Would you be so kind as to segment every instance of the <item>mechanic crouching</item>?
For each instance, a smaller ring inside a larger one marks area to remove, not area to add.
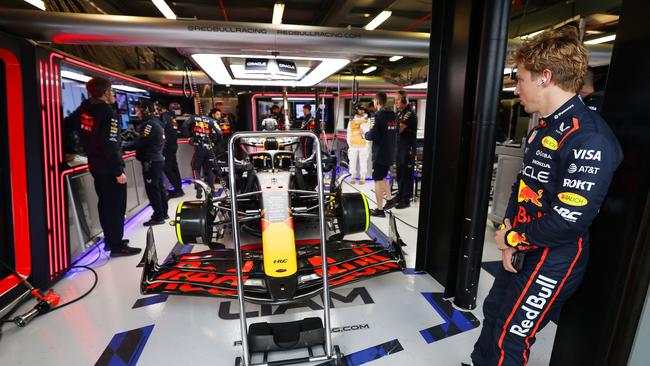
[[[155,110],[152,102],[146,99],[141,99],[135,103],[135,109],[137,116],[140,120],[138,127],[139,136],[132,143],[130,147],[136,149],[136,158],[141,162],[142,166],[146,193],[154,212],[150,220],[146,221],[143,225],[148,226],[163,224],[165,219],[169,218],[168,213],[167,197],[164,189],[163,180],[163,173],[165,161],[163,154],[163,149],[165,142],[162,122],[154,115]]]

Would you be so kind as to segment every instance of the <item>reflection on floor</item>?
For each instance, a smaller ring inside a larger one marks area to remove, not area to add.
[[[101,256],[94,265],[99,275],[98,286],[91,295],[76,304],[36,319],[25,328],[17,328],[11,324],[5,325],[0,343],[0,365],[173,365],[233,365],[241,350],[233,344],[240,336],[236,302],[208,298],[168,296],[142,296],[139,292],[140,269],[135,267],[140,258],[136,256],[109,260]],[[462,361],[466,361],[479,332],[478,323],[482,318],[481,308],[469,313],[457,313],[441,296],[443,287],[428,275],[407,271],[352,284],[334,291],[332,317],[334,331],[333,340],[347,356],[348,365],[458,365]],[[246,305],[251,321],[288,321],[310,316],[319,316],[322,303],[318,297],[298,307],[278,307]],[[392,211],[399,218],[398,229],[406,244],[408,267],[413,269],[416,251],[418,203],[406,209]],[[489,227],[486,234],[484,262],[478,294],[480,305],[494,280],[489,271],[498,268],[500,257],[493,241],[493,229]],[[70,274],[55,287],[65,301],[84,292],[92,284],[92,275],[86,272]],[[528,365],[548,365],[556,325],[552,323],[539,334]],[[172,227],[163,225],[153,227],[160,260],[177,245]],[[132,245],[144,247],[146,231],[140,224],[149,218],[152,210],[148,209],[128,224],[126,234]],[[374,209],[373,184],[371,180],[362,186],[346,184],[345,191],[359,189],[367,194]],[[368,235],[383,235],[388,232],[388,219],[372,218],[375,228]],[[170,214],[181,199],[170,201]],[[31,308],[34,302],[28,302],[19,312]],[[190,199],[194,191],[190,188],[184,199]],[[358,234],[349,238],[365,238],[367,234]]]

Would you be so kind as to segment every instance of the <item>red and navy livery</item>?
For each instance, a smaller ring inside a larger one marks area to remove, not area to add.
[[[623,156],[620,145],[609,127],[600,115],[588,109],[576,94],[555,112],[544,119],[528,135],[522,170],[515,183],[506,213],[513,226],[506,234],[506,243],[526,253],[523,268],[514,275],[500,268],[491,291],[484,303],[485,318],[481,334],[472,354],[473,365],[524,365],[528,362],[529,349],[535,340],[535,334],[557,315],[563,303],[575,292],[583,277],[588,259],[589,228],[604,200],[613,175]]]

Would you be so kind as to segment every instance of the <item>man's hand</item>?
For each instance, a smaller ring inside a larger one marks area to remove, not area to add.
[[[513,247],[508,246],[505,241],[505,234],[512,228],[511,225],[510,220],[506,218],[501,226],[497,232],[496,230],[495,237],[496,244],[498,249],[502,251]]]
[[[516,248],[509,247],[504,250],[502,250],[502,263],[505,270],[509,272],[516,273],[518,273],[512,264],[512,256],[517,252]]]
[[[123,172],[121,175],[116,177],[116,180],[118,184],[126,184],[127,182],[127,178],[125,174]]]

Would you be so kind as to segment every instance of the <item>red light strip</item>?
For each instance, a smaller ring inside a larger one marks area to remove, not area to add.
[[[54,81],[53,86],[56,97],[55,102],[56,129],[57,157],[55,167],[55,173],[56,177],[60,177],[60,165],[63,161],[62,147],[61,114],[61,101],[60,74],[58,65],[54,65],[54,71],[53,75]],[[68,246],[66,245],[67,241],[67,221],[65,216],[65,202],[62,181],[58,178],[57,180],[59,204],[61,208],[60,212],[60,243],[63,244],[61,248],[63,253],[62,262],[62,268],[67,267],[68,263]]]
[[[62,268],[60,258],[61,254],[59,229],[60,231],[60,212],[61,208],[57,199],[58,193],[56,170],[56,143],[54,114],[55,114],[53,102],[53,88],[52,81],[53,67],[46,65],[46,95],[48,110],[48,121],[49,155],[50,164],[49,166],[50,180],[52,184],[52,189],[50,193],[53,209],[53,222],[54,224],[52,228],[54,241],[55,265],[55,269],[57,274]]]
[[[47,154],[47,126],[45,98],[45,86],[44,63],[39,60],[40,83],[41,103],[42,125],[43,154],[44,158],[43,160],[45,184],[45,192],[47,232],[47,237],[49,253],[50,270],[50,274],[54,273],[54,269],[53,242],[51,229],[52,224],[51,210],[49,196],[49,187],[50,189],[49,180]]]
[[[165,93],[172,94],[177,94],[182,95],[184,91],[175,89],[169,89],[153,83],[148,82],[141,80],[109,70],[92,65],[76,59],[65,56],[60,55],[56,55],[62,58],[68,62],[103,74],[108,75],[124,80],[143,86],[148,88],[157,90]]]
[[[31,275],[31,247],[29,225],[29,212],[26,167],[23,104],[22,75],[21,66],[15,54],[8,50],[0,48],[0,60],[5,62],[6,82],[6,89],[11,92],[7,94],[7,111],[10,170],[11,192],[11,202],[14,238],[13,242],[15,258],[15,271],[25,278]],[[21,282],[18,277],[12,274],[0,280],[0,297],[13,288]]]
[[[53,227],[55,226],[55,218],[53,214],[55,210],[54,204],[51,200],[51,194],[52,186],[50,170],[50,158],[51,154],[49,126],[49,85],[48,81],[49,77],[47,64],[43,63],[43,107],[45,118],[42,120],[44,133],[43,138],[44,160],[46,183],[45,191],[48,222],[48,226],[47,230],[48,234],[48,241],[52,265],[50,275],[54,274],[57,270],[55,239]]]
[[[54,57],[62,58],[60,55],[52,53],[50,57],[49,77],[47,82],[50,87],[50,93],[48,93],[48,103],[51,109],[51,114],[48,121],[48,130],[50,153],[50,159],[52,163],[50,170],[51,176],[50,199],[54,208],[53,215],[54,224],[52,228],[53,234],[53,239],[55,268],[55,272],[50,274],[52,278],[66,268],[68,264],[65,260],[67,256],[67,241],[65,235],[64,227],[66,223],[64,203],[62,193],[62,188],[59,178],[59,165],[62,161],[61,146],[60,119],[60,111],[59,82],[59,74],[58,65],[55,64]]]

